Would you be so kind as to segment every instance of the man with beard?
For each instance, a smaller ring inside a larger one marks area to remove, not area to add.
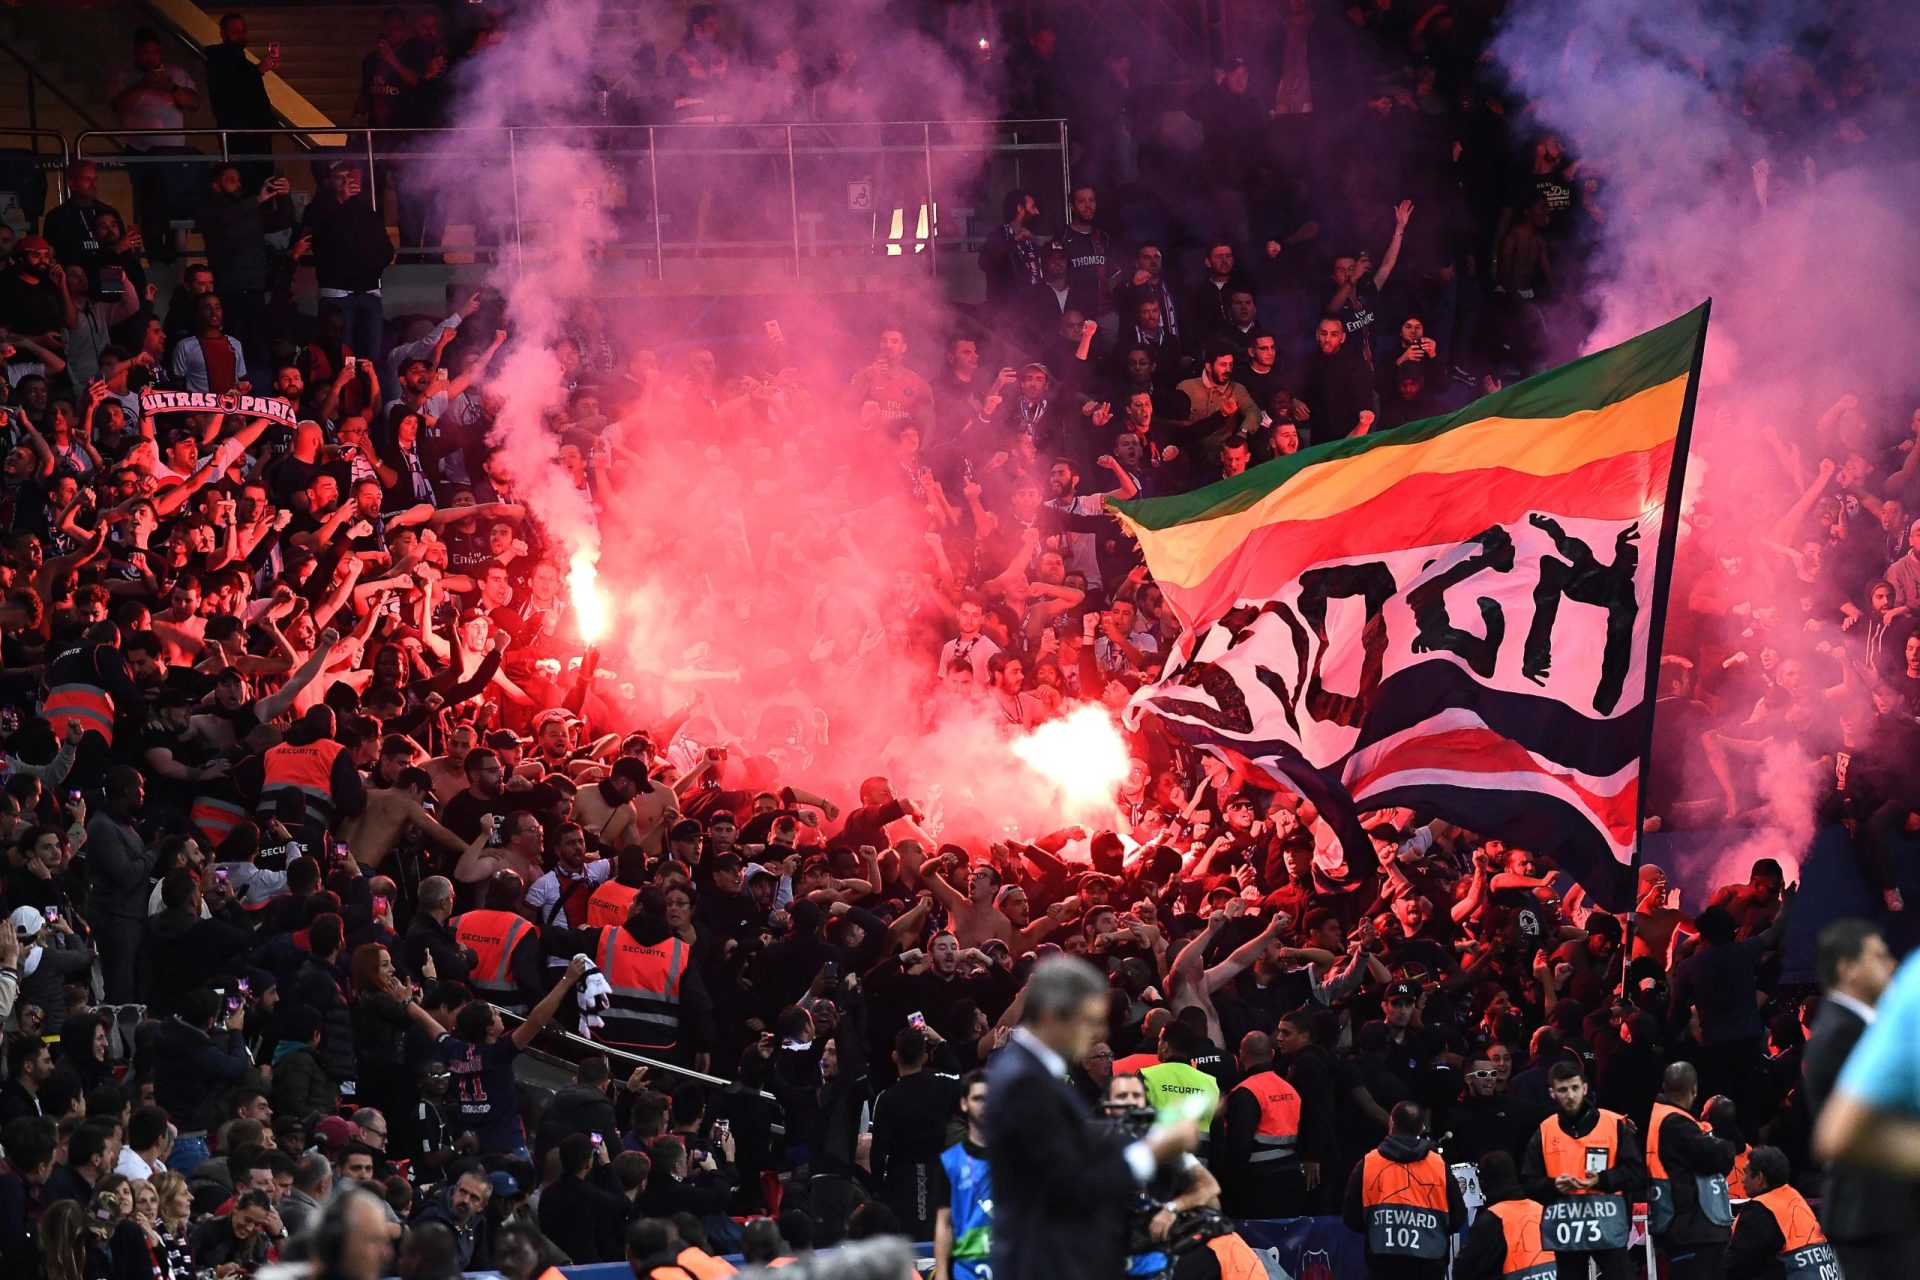
[[[1003,225],[990,233],[979,254],[979,266],[986,279],[987,303],[995,311],[1004,316],[1015,303],[1026,286],[1037,284],[1041,281],[1041,242],[1035,234],[1041,211],[1032,191],[1018,189],[1008,193],[1003,203]]]
[[[1118,482],[1113,489],[1103,493],[1082,495],[1078,493],[1081,478],[1075,463],[1065,458],[1056,458],[1049,471],[1050,496],[1043,506],[1067,516],[1104,517],[1108,499],[1124,501],[1135,497],[1138,491],[1132,479],[1111,455],[1102,454],[1096,461],[1096,465],[1112,473]],[[1056,536],[1069,571],[1082,574],[1090,592],[1099,593],[1102,582],[1097,546],[1098,536],[1092,532],[1066,532]]]
[[[1523,1182],[1530,1196],[1544,1204],[1542,1243],[1555,1254],[1562,1275],[1585,1276],[1591,1263],[1602,1280],[1625,1280],[1633,1273],[1629,1244],[1631,1207],[1646,1178],[1638,1133],[1624,1117],[1591,1105],[1582,1067],[1571,1062],[1556,1062],[1548,1072],[1549,1092],[1556,1109],[1530,1139],[1521,1165]]]
[[[1107,233],[1093,224],[1097,209],[1097,194],[1092,186],[1080,186],[1071,191],[1069,223],[1057,239],[1067,258],[1068,306],[1086,316],[1098,320],[1112,311],[1110,243]]]
[[[54,249],[47,239],[37,235],[28,235],[15,242],[10,266],[0,274],[0,326],[39,341],[59,338],[78,323],[77,300],[67,294],[65,273],[55,268]]]
[[[1316,433],[1324,431],[1327,440],[1352,434],[1360,423],[1362,413],[1372,414],[1375,402],[1368,369],[1349,344],[1347,330],[1339,318],[1329,315],[1320,321],[1315,331],[1316,351],[1310,355],[1302,380],[1301,395],[1311,413]]]
[[[1500,1151],[1517,1160],[1524,1151],[1538,1114],[1507,1095],[1502,1075],[1485,1045],[1470,1054],[1465,1063],[1465,1093],[1449,1111],[1448,1121],[1452,1134],[1447,1147],[1448,1158],[1454,1162],[1477,1163],[1486,1153]]]
[[[1218,463],[1223,442],[1232,435],[1245,435],[1258,428],[1261,412],[1250,392],[1233,379],[1234,356],[1231,351],[1219,346],[1209,346],[1198,375],[1179,383],[1175,389],[1186,397],[1189,407],[1185,425],[1200,467],[1209,468]]]

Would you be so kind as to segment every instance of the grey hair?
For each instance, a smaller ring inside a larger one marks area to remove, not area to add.
[[[1106,997],[1108,985],[1098,969],[1078,957],[1062,955],[1047,958],[1036,965],[1026,988],[1023,1021],[1031,1023],[1047,1016],[1064,1017],[1077,1013],[1089,1000]]]
[[[423,910],[433,910],[453,901],[455,894],[454,886],[450,880],[441,876],[433,876],[421,882],[418,891],[418,903]]]

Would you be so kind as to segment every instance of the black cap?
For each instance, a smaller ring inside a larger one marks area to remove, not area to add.
[[[1385,1000],[1390,1003],[1401,999],[1418,1001],[1422,988],[1420,983],[1404,979],[1391,983],[1386,990]]]
[[[699,840],[703,833],[702,828],[697,820],[691,819],[684,819],[673,824],[669,832],[669,840],[673,841],[692,840]]]
[[[524,742],[517,733],[510,729],[496,729],[488,734],[485,741],[486,746],[495,750],[508,750],[520,748]]]

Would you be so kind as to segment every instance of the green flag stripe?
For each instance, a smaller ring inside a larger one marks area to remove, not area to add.
[[[1450,415],[1419,420],[1390,431],[1329,441],[1259,465],[1240,475],[1185,494],[1115,503],[1114,507],[1143,529],[1152,530],[1243,511],[1308,467],[1353,458],[1374,449],[1409,446],[1432,440],[1456,428],[1490,418],[1553,419],[1610,405],[1689,373],[1705,311],[1704,306],[1623,343],[1521,381],[1477,401]]]

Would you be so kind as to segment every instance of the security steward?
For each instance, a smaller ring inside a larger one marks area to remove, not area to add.
[[[1242,1039],[1237,1059],[1244,1078],[1227,1094],[1215,1118],[1211,1140],[1211,1166],[1222,1185],[1222,1208],[1234,1218],[1286,1218],[1303,1216],[1308,1212],[1307,1194],[1318,1181],[1317,1165],[1309,1181],[1299,1150],[1301,1103],[1299,1092],[1274,1071],[1274,1050],[1271,1035],[1253,1030]]]
[[[588,953],[611,989],[609,1006],[599,1015],[604,1023],[596,1036],[606,1044],[639,1050],[682,1064],[693,1064],[713,1041],[713,1003],[696,968],[691,965],[691,949],[675,935],[666,920],[665,896],[651,885],[638,893],[627,921],[620,926],[581,930],[582,939],[592,938]]]
[[[1556,1063],[1549,1072],[1549,1093],[1557,1108],[1531,1137],[1522,1165],[1522,1181],[1527,1193],[1543,1205],[1542,1232],[1544,1246],[1556,1253],[1560,1275],[1585,1278],[1589,1262],[1598,1267],[1600,1280],[1628,1280],[1633,1270],[1629,1249],[1632,1203],[1646,1181],[1639,1137],[1624,1116],[1591,1105],[1582,1068],[1571,1062]]]
[[[1546,1250],[1541,1239],[1542,1205],[1526,1195],[1519,1182],[1516,1162],[1508,1152],[1496,1150],[1485,1153],[1478,1164],[1479,1180],[1486,1203],[1467,1232],[1453,1265],[1453,1280],[1556,1280],[1558,1274],[1554,1254]]]
[[[1428,1143],[1428,1110],[1415,1102],[1400,1102],[1389,1115],[1389,1136],[1355,1168],[1347,1188],[1343,1216],[1348,1228],[1364,1235],[1369,1280],[1439,1280],[1447,1271],[1450,1238],[1465,1226],[1468,1214],[1461,1193],[1444,1160]]]
[[[586,922],[589,927],[617,926],[623,924],[631,913],[632,905],[642,886],[648,882],[645,850],[635,844],[617,854],[615,876],[595,887],[587,903]]]
[[[105,620],[48,647],[40,715],[54,725],[64,726],[69,720],[79,720],[85,732],[70,786],[96,786],[107,767],[118,729],[121,742],[136,741],[148,713],[142,692],[129,670],[121,648],[120,629]]]
[[[1734,1218],[1727,1178],[1734,1166],[1736,1147],[1716,1137],[1692,1112],[1698,1089],[1697,1070],[1687,1062],[1675,1062],[1665,1069],[1661,1095],[1652,1108],[1646,1150],[1649,1227],[1668,1262],[1668,1280],[1719,1280]]]
[[[257,813],[262,824],[281,813],[280,798],[287,795],[299,803],[294,822],[281,821],[307,849],[322,849],[327,831],[341,819],[357,816],[365,809],[367,793],[364,779],[345,746],[336,739],[333,709],[322,703],[309,709],[287,732],[284,742],[266,751],[261,759]]]
[[[1746,1180],[1750,1198],[1738,1208],[1726,1262],[1727,1280],[1841,1280],[1840,1264],[1820,1228],[1814,1210],[1788,1182],[1791,1170],[1786,1156],[1777,1147],[1756,1146],[1748,1161]]]
[[[524,885],[517,871],[501,869],[488,878],[483,907],[458,916],[452,921],[457,941],[476,955],[465,981],[478,997],[523,1017],[543,995],[541,929],[517,910],[524,899]]]

